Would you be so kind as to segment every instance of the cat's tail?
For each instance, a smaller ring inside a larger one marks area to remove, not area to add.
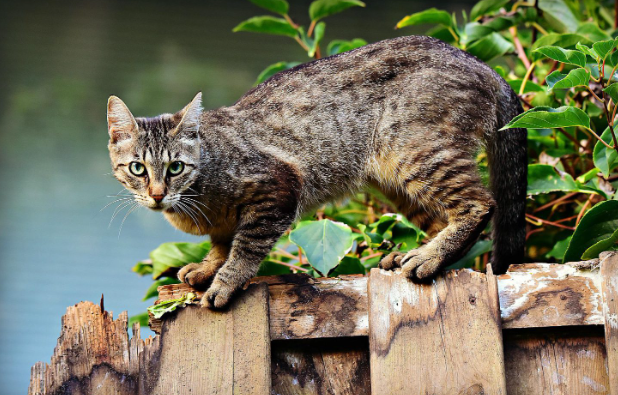
[[[524,258],[526,231],[525,215],[527,180],[527,130],[522,128],[497,131],[492,133],[487,142],[490,176],[490,186],[497,204],[493,217],[492,234],[493,242],[492,265],[493,272],[497,274],[506,272],[510,264],[522,263]],[[504,82],[504,100],[499,104],[498,128],[504,126],[515,116],[524,111],[517,96],[513,90]]]

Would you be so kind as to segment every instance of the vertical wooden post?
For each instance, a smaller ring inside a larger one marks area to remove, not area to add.
[[[428,285],[415,284],[399,274],[372,269],[369,281],[369,332],[372,394],[381,394],[506,394],[506,388],[500,316],[494,276],[466,270],[450,271]]]
[[[601,274],[602,282],[603,310],[605,329],[605,338],[610,391],[611,395],[618,395],[618,253],[613,252],[601,254]]]
[[[150,387],[142,388],[140,393],[165,395],[204,394],[249,395],[258,394],[269,395],[271,390],[270,363],[270,340],[268,314],[268,288],[266,284],[253,285],[239,295],[228,311],[214,311],[194,306],[189,306],[180,310],[176,316],[163,322],[161,337],[162,348],[158,365],[148,370],[158,372],[149,376],[155,379]]]

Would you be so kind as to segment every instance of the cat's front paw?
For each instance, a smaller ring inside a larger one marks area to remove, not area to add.
[[[211,270],[204,264],[192,263],[187,265],[180,269],[178,273],[178,279],[182,282],[187,284],[196,289],[206,289],[212,278],[215,273]]]
[[[401,262],[405,254],[400,252],[391,252],[391,253],[382,258],[379,264],[379,268],[386,270],[393,270],[402,266]]]
[[[235,288],[227,284],[216,278],[215,279],[204,295],[201,300],[201,307],[207,307],[211,309],[222,309],[226,307],[229,303],[231,301],[232,297],[236,290]]]
[[[440,257],[432,255],[421,249],[417,249],[409,252],[401,259],[402,273],[407,277],[414,281],[422,282],[426,282],[434,278],[439,272],[442,266],[442,260]]]

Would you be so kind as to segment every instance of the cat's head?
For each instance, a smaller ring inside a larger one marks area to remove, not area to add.
[[[107,111],[108,129],[110,140],[108,144],[114,175],[134,196],[136,201],[146,207],[156,210],[170,209],[179,202],[182,193],[191,193],[187,190],[194,182],[199,173],[200,150],[199,135],[199,119],[202,112],[200,92],[186,107],[174,114],[164,114],[154,118],[135,118],[121,99],[115,96],[109,97]]]

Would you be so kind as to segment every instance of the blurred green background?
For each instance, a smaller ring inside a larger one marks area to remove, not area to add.
[[[60,331],[60,319],[67,307],[83,300],[98,301],[104,293],[106,309],[117,314],[126,309],[130,315],[144,311],[150,303],[140,301],[151,280],[132,274],[131,267],[164,241],[200,240],[172,229],[159,214],[140,209],[127,218],[120,234],[121,215],[108,227],[115,205],[100,211],[122,187],[112,178],[107,150],[106,101],[111,93],[122,98],[136,116],[153,116],[163,112],[175,112],[188,103],[197,91],[203,91],[205,109],[233,104],[252,85],[260,71],[276,61],[307,61],[306,54],[291,38],[230,32],[239,21],[266,13],[244,0],[196,1],[125,0],[107,1],[29,1],[1,0],[0,11],[0,272],[0,394],[23,394],[27,389],[31,365],[40,360],[49,362]],[[366,8],[356,8],[329,18],[325,41],[360,37],[370,42],[405,34],[422,33],[424,28],[397,31],[392,28],[403,16],[437,5],[429,1],[369,0]],[[290,16],[295,20],[306,24],[309,1],[291,1]],[[469,10],[474,1],[440,2],[442,10]]]

